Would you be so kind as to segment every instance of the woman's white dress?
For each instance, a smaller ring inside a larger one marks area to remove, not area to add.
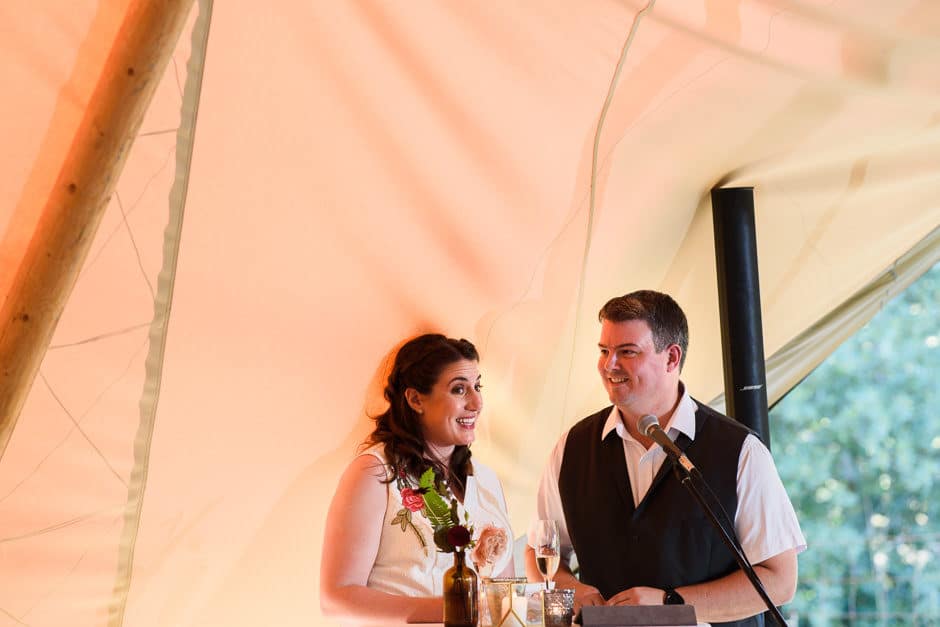
[[[433,527],[420,511],[412,511],[403,504],[402,495],[396,480],[386,485],[387,497],[380,543],[373,568],[368,580],[368,587],[389,593],[410,596],[441,596],[443,573],[454,564],[453,554],[439,552],[433,540]],[[474,540],[487,525],[502,527],[506,532],[508,541],[506,549],[493,566],[492,573],[500,573],[511,558],[513,537],[502,487],[495,473],[489,467],[473,459],[473,475],[467,477],[466,493],[459,514],[462,522],[465,510],[469,515],[470,523],[474,528]],[[388,468],[382,445],[376,445],[362,452],[375,457]]]

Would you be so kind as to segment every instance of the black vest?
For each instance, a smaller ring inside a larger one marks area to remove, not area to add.
[[[694,499],[676,478],[671,461],[667,459],[641,502],[634,506],[621,438],[613,430],[602,442],[601,433],[612,408],[609,407],[574,424],[568,433],[559,478],[559,488],[567,527],[578,560],[581,581],[596,587],[605,598],[633,586],[647,586],[665,589],[705,582],[728,574],[738,569],[734,556]],[[749,430],[742,425],[698,402],[695,437],[693,441],[681,433],[676,443],[701,472],[706,482],[732,520],[737,507],[736,482],[739,453]],[[763,617],[759,615],[745,620],[714,625],[763,625]]]

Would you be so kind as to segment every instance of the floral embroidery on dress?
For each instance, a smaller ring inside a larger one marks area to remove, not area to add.
[[[419,511],[430,523],[434,531],[434,542],[440,552],[453,552],[464,547],[472,548],[476,543],[472,540],[473,528],[469,523],[468,511],[463,512],[467,525],[459,524],[457,501],[445,484],[446,491],[443,496],[437,490],[435,473],[431,467],[422,474],[417,488],[413,487],[410,480],[403,471],[396,474],[396,486],[400,493],[403,506],[390,522],[391,526],[400,525],[404,533],[410,528],[418,538],[426,557],[429,555],[428,544],[423,534],[414,523],[412,514]],[[446,497],[450,497],[449,504]]]
[[[414,523],[411,515],[415,512],[421,512],[425,507],[424,498],[420,493],[410,486],[409,482],[404,473],[399,473],[396,478],[396,485],[399,490],[404,507],[398,511],[390,523],[391,526],[400,525],[403,532],[410,530],[416,535],[426,556],[430,555],[428,548],[428,543],[420,529]]]

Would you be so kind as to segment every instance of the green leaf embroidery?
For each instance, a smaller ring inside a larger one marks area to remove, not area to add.
[[[428,468],[422,475],[419,481],[419,486],[425,490],[422,496],[425,503],[424,513],[435,529],[442,527],[450,527],[452,524],[453,511],[456,511],[456,506],[453,510],[444,499],[437,491],[434,485],[434,469]]]
[[[395,516],[390,523],[390,525],[395,526],[396,524],[400,524],[403,532],[408,524],[411,523],[410,512],[407,508],[403,508],[397,512]]]
[[[395,526],[400,525],[403,532],[405,532],[410,527],[416,536],[422,547],[426,556],[429,555],[427,546],[427,542],[420,530],[413,523],[411,515],[411,511],[406,508],[403,508],[397,512],[395,516],[390,522],[390,526]]]

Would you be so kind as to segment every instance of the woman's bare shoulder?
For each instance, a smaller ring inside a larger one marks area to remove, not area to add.
[[[344,475],[349,477],[358,481],[367,479],[371,480],[386,481],[389,477],[389,467],[380,456],[370,451],[366,451],[355,457],[348,465]]]

